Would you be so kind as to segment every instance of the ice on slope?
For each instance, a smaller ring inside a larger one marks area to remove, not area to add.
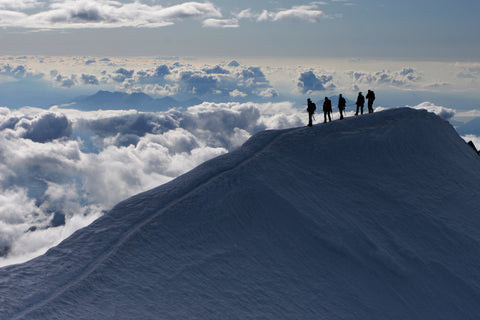
[[[24,264],[0,269],[0,319],[371,319],[478,319],[480,314],[480,213],[478,209],[480,159],[447,122],[430,113],[408,109],[396,109],[316,126],[278,131],[267,131],[256,135],[238,150],[207,162],[188,173],[163,186],[133,197],[119,204],[109,213],[37,259]]]

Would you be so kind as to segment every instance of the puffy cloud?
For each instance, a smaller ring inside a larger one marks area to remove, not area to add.
[[[5,64],[3,63],[1,64],[0,65],[0,75],[3,75],[13,77],[17,79],[22,79],[26,78],[31,79],[40,79],[44,77],[44,73],[38,72],[28,67],[29,66],[21,65],[13,66],[9,64]]]
[[[88,224],[118,202],[134,194],[151,188],[166,182],[211,158],[237,148],[253,134],[263,129],[279,129],[303,125],[306,117],[290,103],[265,104],[243,103],[205,103],[183,110],[171,110],[167,112],[147,113],[135,111],[101,111],[83,112],[78,110],[53,108],[46,110],[27,108],[15,110],[0,107],[0,265],[19,262],[43,253],[76,230]]]
[[[123,75],[126,78],[131,78],[133,76],[134,70],[128,70],[124,68],[121,68],[117,70],[116,69],[115,73]]]
[[[96,76],[94,75],[92,75],[82,74],[81,78],[83,82],[83,84],[90,85],[99,85],[99,82]]]
[[[157,77],[163,77],[167,75],[171,74],[170,69],[167,65],[162,65],[158,67],[155,70],[154,76]]]
[[[159,92],[166,91],[168,95],[177,94],[199,96],[204,97],[240,97],[245,95],[254,98],[262,97],[260,93],[271,87],[260,67],[249,66],[247,67],[233,66],[231,62],[228,66],[220,65],[197,67],[190,65],[183,65],[175,62],[172,66],[162,65],[155,69],[143,70],[137,71],[131,82],[124,81],[123,84],[131,88],[134,87],[146,92]],[[243,94],[234,94],[241,92]]]
[[[260,91],[258,95],[261,97],[266,98],[273,98],[278,96],[278,92],[274,89],[273,88],[269,88],[262,91]]]
[[[329,89],[335,88],[335,86],[332,82],[334,76],[328,75],[321,75],[317,77],[312,70],[301,73],[301,74],[298,80],[297,87],[302,94],[305,94],[310,92],[319,91],[323,91]]]
[[[151,84],[164,85],[166,84],[165,80],[165,76],[171,75],[170,67],[164,64],[159,66],[152,70],[141,70],[136,72],[135,77],[135,83],[140,85],[147,84]]]
[[[35,0],[0,0],[0,9],[27,9],[37,7],[42,5],[43,4],[39,1]]]
[[[0,11],[0,26],[7,27],[38,28],[46,29],[65,28],[105,28],[128,27],[161,27],[173,24],[177,20],[192,18],[222,17],[220,11],[212,3],[188,2],[168,7],[164,7],[160,5],[148,5],[140,2],[124,3],[108,0],[63,0],[52,2],[46,10],[31,14],[15,11]],[[23,0],[23,4],[37,4],[37,2]],[[19,6],[13,7],[9,5],[9,9],[24,9]],[[4,0],[5,5],[14,3],[12,1]]]
[[[417,109],[424,109],[430,112],[434,113],[443,119],[448,121],[449,120],[455,116],[455,110],[453,109],[441,106],[438,106],[433,103],[429,102],[424,102],[416,106],[411,107]]]
[[[127,79],[132,78],[133,74],[134,74],[134,70],[128,70],[124,68],[121,68],[117,70],[110,76],[116,82],[122,83],[123,82]]]
[[[181,82],[184,84],[186,92],[199,95],[203,95],[208,93],[212,93],[214,90],[218,88],[218,79],[211,75],[204,75],[187,71],[181,73],[180,78]]]
[[[96,86],[103,85],[108,86],[108,90],[114,87],[116,91],[128,93],[144,93],[153,95],[170,96],[176,100],[183,101],[194,98],[212,101],[231,101],[234,97],[242,98],[241,101],[258,101],[278,96],[278,92],[272,87],[269,80],[261,67],[257,66],[242,66],[236,61],[213,65],[193,65],[176,62],[167,64],[156,65],[149,68],[139,69],[129,66],[120,67],[108,66],[101,71],[92,67],[78,67],[82,72],[88,68],[89,72],[68,74],[54,70],[50,71],[50,78],[54,86],[62,88],[71,88],[75,86]],[[16,66],[5,64],[0,64],[0,74],[20,79],[30,77],[42,78],[44,74],[39,74],[24,65]],[[84,58],[76,60],[77,65],[84,63]]]
[[[57,74],[54,79],[54,83],[58,86],[66,88],[70,88],[74,86],[78,83],[76,75],[66,76],[60,75],[62,74]]]
[[[422,75],[413,68],[403,68],[402,70],[394,72],[387,70],[372,73],[358,72],[350,72],[348,73],[356,82],[364,84],[377,85],[377,86],[384,85],[388,85],[400,87],[406,87],[411,86],[421,80],[422,80]]]
[[[242,92],[237,89],[236,89],[228,94],[233,97],[245,97],[248,95]]]
[[[245,79],[249,79],[249,78],[253,79],[257,82],[266,82],[266,79],[264,73],[262,72],[260,67],[249,67],[245,69],[244,68],[241,72],[241,74]]]
[[[46,112],[39,115],[32,119],[24,118],[16,124],[16,128],[22,128],[24,131],[22,135],[25,138],[30,139],[35,142],[45,143],[56,139],[69,137],[72,133],[72,125],[65,115],[56,113]]]

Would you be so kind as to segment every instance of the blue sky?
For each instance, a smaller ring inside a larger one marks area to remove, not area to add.
[[[476,40],[480,35],[480,23],[476,14],[480,11],[480,2],[474,1],[424,0],[420,1],[340,0],[305,2],[287,0],[279,1],[235,1],[229,0],[206,2],[156,1],[152,0],[130,1],[57,0],[53,1],[23,0],[0,0],[1,54],[97,55],[122,56],[169,55],[194,56],[264,56],[365,57],[466,60],[476,60],[480,55],[480,44]]]

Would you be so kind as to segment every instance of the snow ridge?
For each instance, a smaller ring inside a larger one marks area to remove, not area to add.
[[[261,149],[248,151],[252,152],[250,155],[244,154],[244,158],[237,159],[238,163],[232,165],[234,167],[223,168],[198,186],[191,186],[191,190],[187,190],[185,195],[171,201],[165,205],[165,207],[155,212],[149,216],[143,218],[132,225],[123,233],[119,237],[103,254],[95,259],[92,263],[88,264],[84,270],[82,270],[80,274],[76,274],[75,278],[71,278],[68,283],[56,289],[42,300],[37,302],[33,305],[28,307],[21,312],[13,316],[12,319],[20,319],[26,316],[36,309],[49,303],[68,289],[85,279],[90,274],[100,265],[106,261],[119,247],[133,235],[138,232],[145,225],[153,220],[178,203],[188,198],[193,192],[214,179],[244,164],[257,154],[269,146],[273,142],[291,129],[273,132],[269,132],[268,136],[271,140]]]
[[[44,255],[27,263],[0,269],[0,319],[130,319],[134,318],[151,319],[293,319],[477,319],[480,315],[480,221],[477,205],[479,195],[480,159],[447,122],[425,111],[400,108],[316,126],[265,132],[256,135],[236,151],[209,161],[169,183],[121,202],[107,214],[88,227],[79,231]]]

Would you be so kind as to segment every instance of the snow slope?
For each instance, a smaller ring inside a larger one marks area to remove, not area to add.
[[[124,201],[88,227],[79,231],[44,255],[27,263],[0,269],[0,319],[476,319],[480,318],[480,212],[478,208],[480,167],[480,159],[447,122],[428,112],[409,109],[396,109],[315,126],[277,131],[266,131],[256,135],[235,152],[213,159],[167,184]]]

